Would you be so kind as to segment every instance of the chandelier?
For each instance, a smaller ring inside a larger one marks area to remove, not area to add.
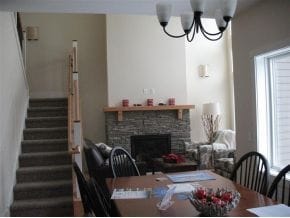
[[[157,3],[156,8],[158,19],[162,27],[164,32],[170,37],[177,38],[186,37],[187,41],[190,42],[194,39],[195,35],[201,32],[204,37],[209,40],[214,41],[219,40],[222,36],[234,14],[237,4],[237,0],[214,0],[219,2],[219,7],[215,9],[215,20],[219,31],[215,33],[211,33],[206,30],[202,24],[201,20],[202,16],[206,10],[207,3],[214,1],[212,0],[190,0],[192,11],[191,13],[185,13],[180,15],[182,27],[185,33],[178,35],[174,35],[167,32],[166,27],[171,17],[172,5],[166,1]]]

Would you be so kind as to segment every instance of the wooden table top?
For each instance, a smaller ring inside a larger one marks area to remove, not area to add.
[[[120,216],[131,217],[148,217],[171,216],[176,216],[180,217],[185,216],[199,216],[200,213],[196,210],[189,200],[180,200],[173,197],[174,203],[170,208],[164,211],[159,210],[155,205],[162,199],[152,197],[147,199],[133,199],[113,200],[114,203],[118,211]],[[233,182],[226,178],[218,175],[210,171],[205,171],[207,172],[215,177],[215,180],[201,181],[197,182],[201,185],[208,188],[214,188],[223,187],[232,190],[240,191],[241,197],[239,204],[231,211],[227,215],[232,217],[241,216],[256,216],[245,209],[257,207],[272,205],[277,203],[271,199],[267,198],[267,197]],[[171,180],[164,174],[154,174],[156,175],[151,175],[135,177],[121,177],[114,179],[109,177],[106,181],[108,187],[111,192],[115,188],[148,188],[163,187],[169,184],[172,184]],[[167,180],[159,181],[155,179],[162,177],[168,178]]]

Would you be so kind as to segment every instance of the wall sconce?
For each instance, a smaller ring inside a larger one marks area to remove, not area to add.
[[[28,26],[27,28],[26,26],[27,39],[30,40],[38,40],[39,38],[39,27],[33,26]]]
[[[209,77],[208,65],[199,65],[198,70],[200,78],[201,77]]]

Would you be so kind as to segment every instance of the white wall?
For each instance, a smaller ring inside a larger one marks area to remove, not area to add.
[[[245,153],[253,150],[257,150],[256,127],[255,91],[254,74],[254,68],[253,59],[255,55],[268,51],[284,47],[290,43],[290,30],[289,26],[290,14],[290,0],[265,0],[254,7],[235,17],[232,24],[233,44],[234,76],[236,111],[237,147],[239,156]]]
[[[28,56],[27,60],[31,93],[31,97],[57,97],[66,96],[67,70],[67,58],[72,46],[72,40],[78,40],[79,50],[79,60],[80,86],[83,120],[84,136],[95,141],[105,141],[104,118],[103,107],[107,105],[106,60],[106,21],[104,15],[70,14],[27,14],[22,14],[23,26],[39,26],[39,41],[28,41],[27,46],[27,50]]]
[[[15,183],[15,178],[18,161],[18,156],[20,151],[20,147],[24,122],[28,101],[28,88],[25,77],[20,47],[17,34],[16,25],[13,13],[4,12],[0,12],[0,93],[0,172],[0,216],[9,216],[9,206],[12,201],[13,187]]]
[[[185,59],[185,50],[184,39],[173,39],[166,36],[163,32],[157,20],[156,16],[111,15],[107,15],[107,52],[108,74],[108,100],[109,106],[120,106],[121,101],[125,98],[129,99],[131,105],[135,103],[139,103],[144,104],[147,98],[154,98],[154,104],[158,104],[161,100],[167,103],[168,98],[173,97],[176,99],[176,104],[187,104],[186,80]],[[176,19],[171,19],[171,29],[173,32],[182,31],[178,28],[180,21]],[[143,94],[143,88],[151,88],[155,89],[155,94]]]
[[[231,94],[233,91],[232,84],[233,82],[232,77],[232,73],[230,69],[230,61],[228,51],[228,32],[225,32],[221,39],[213,42],[206,39],[201,34],[197,34],[192,42],[186,44],[186,63],[188,95],[189,101],[192,104],[196,105],[196,109],[191,112],[191,117],[192,139],[195,141],[206,141],[205,135],[201,121],[202,108],[202,104],[212,102],[219,102],[221,107],[221,121],[220,129],[234,129],[233,120],[232,106],[234,103],[231,98]],[[210,32],[218,32],[214,19],[203,19],[202,21],[206,29]],[[209,77],[199,77],[199,65],[208,65]]]
[[[233,91],[231,87],[232,79],[229,68],[228,57],[227,34],[223,39],[216,42],[210,42],[199,35],[192,43],[185,43],[185,39],[174,39],[169,37],[164,34],[155,16],[121,16],[111,15],[107,17],[107,51],[108,73],[108,101],[110,106],[119,106],[122,99],[128,98],[131,104],[136,103],[140,103],[144,104],[146,99],[152,97],[156,103],[163,101],[166,103],[169,97],[175,97],[177,104],[195,104],[197,109],[191,110],[191,116],[192,140],[197,141],[205,140],[203,129],[200,117],[202,104],[204,103],[217,101],[221,103],[222,115],[222,123],[221,128],[229,128],[233,129],[232,121],[233,117],[231,109],[233,103],[230,94]],[[208,64],[212,75],[208,78],[199,78],[197,69],[200,64]],[[170,32],[175,33],[182,33],[180,22],[179,18],[172,18],[169,25]],[[205,25],[212,31],[216,31],[214,20],[205,20]],[[143,94],[143,88],[155,88],[155,95],[147,95]]]

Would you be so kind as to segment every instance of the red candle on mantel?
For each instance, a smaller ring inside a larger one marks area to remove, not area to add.
[[[147,99],[147,106],[153,106],[153,99]]]
[[[168,100],[168,104],[171,105],[175,105],[175,98],[169,98]]]
[[[129,100],[127,99],[123,99],[122,102],[122,106],[124,107],[128,107],[129,105]]]

